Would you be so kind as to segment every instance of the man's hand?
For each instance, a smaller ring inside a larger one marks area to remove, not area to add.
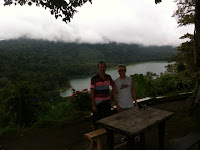
[[[120,111],[120,107],[117,103],[116,108],[118,112]]]
[[[95,103],[94,89],[91,89],[90,92],[91,99],[92,107],[92,111],[94,112],[98,111],[97,110]]]
[[[93,112],[96,112],[97,110],[96,106],[94,105],[92,105],[92,108]]]

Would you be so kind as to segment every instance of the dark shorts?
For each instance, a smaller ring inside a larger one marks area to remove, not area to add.
[[[103,118],[107,117],[111,115],[111,105],[109,100],[102,102],[97,105],[96,104],[97,112],[93,112],[93,123],[96,128],[97,126],[97,121]]]

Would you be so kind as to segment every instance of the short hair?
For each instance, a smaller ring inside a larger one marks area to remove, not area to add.
[[[118,67],[124,67],[126,71],[126,67],[125,64],[119,64]]]
[[[102,61],[101,60],[98,64],[98,68],[99,66],[99,64],[105,64],[106,67],[106,62]]]

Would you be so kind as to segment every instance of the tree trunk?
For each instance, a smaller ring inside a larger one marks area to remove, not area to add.
[[[194,63],[197,69],[199,70],[200,68],[200,0],[195,0],[195,21],[194,19],[195,25],[195,42],[194,57]],[[196,97],[195,103],[196,103],[200,102],[200,89],[199,87],[198,93]]]
[[[195,0],[195,6],[196,4],[195,9],[195,21],[194,19],[195,25],[195,42],[194,57],[194,63],[197,68],[200,69],[200,0]]]
[[[199,72],[200,70],[200,0],[195,0],[195,15],[194,24],[195,22],[194,38],[195,43],[194,50],[194,61],[195,69],[196,67]],[[195,118],[200,119],[200,87],[199,78],[197,81],[196,87],[198,91],[196,94],[196,98],[194,100],[193,104],[191,108],[191,113]]]
[[[194,102],[194,104],[198,103],[200,100],[199,101],[200,97],[200,88],[199,88],[196,98]]]
[[[198,90],[196,93],[196,97],[195,97],[193,102],[192,105],[191,109],[190,110],[190,114],[195,117],[195,118],[199,120],[200,118],[200,84],[199,86],[200,82],[200,76],[198,80],[197,79],[196,87]]]
[[[197,67],[199,71],[200,69],[200,0],[196,0],[195,3],[196,3],[195,12],[195,61],[194,59],[195,63],[194,61],[196,67]],[[200,86],[198,92],[198,93],[196,97],[195,103],[199,103],[200,101]]]

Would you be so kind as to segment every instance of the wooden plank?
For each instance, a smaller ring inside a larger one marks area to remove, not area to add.
[[[100,136],[101,135],[105,134],[107,131],[106,129],[102,128],[96,130],[85,134],[85,138],[86,137],[91,140],[92,139],[93,139]]]
[[[127,145],[127,142],[124,142],[119,144],[115,146],[114,145],[114,149],[117,149],[123,146]]]
[[[98,121],[100,124],[107,128],[119,133],[130,136],[134,136],[140,133],[146,129],[149,128],[157,123],[159,123],[162,121],[167,119],[173,115],[173,112],[169,112],[164,110],[157,109],[149,107],[145,108],[147,109],[141,109],[139,110],[135,108],[132,108],[126,111],[121,112],[111,116],[105,118]],[[129,115],[130,113],[131,115],[131,116]]]

